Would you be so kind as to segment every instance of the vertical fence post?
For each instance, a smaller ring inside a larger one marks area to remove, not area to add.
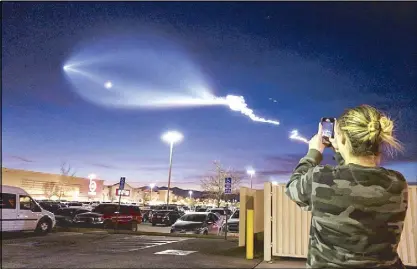
[[[264,261],[271,261],[272,257],[271,251],[272,245],[272,202],[271,204],[272,196],[272,184],[269,182],[265,182],[264,185]]]
[[[246,225],[247,221],[246,217],[247,199],[247,188],[241,186],[240,191],[240,198],[239,203],[240,201],[239,226],[239,247],[244,247],[246,243]]]
[[[254,226],[253,228],[254,220],[254,210],[252,209],[248,209],[246,212],[247,225],[246,226],[246,258],[250,260],[253,259],[254,255]]]

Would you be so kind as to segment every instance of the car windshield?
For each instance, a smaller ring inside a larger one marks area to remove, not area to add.
[[[238,220],[239,216],[239,210],[236,210],[232,216],[232,218],[237,218]]]
[[[224,215],[225,214],[224,210],[209,210],[213,213],[217,213],[221,215]]]
[[[72,216],[75,211],[74,209],[59,209],[58,211],[57,209],[56,215],[67,216]]]
[[[172,211],[166,210],[157,210],[159,211],[155,211],[154,214],[165,214],[170,212]]]
[[[80,214],[90,212],[92,211],[85,209],[81,209],[79,210],[78,210],[74,213],[76,214]]]
[[[68,206],[82,206],[82,203],[68,203]]]
[[[180,220],[185,221],[200,222],[204,222],[206,219],[206,215],[204,214],[186,214],[180,218]]]
[[[98,206],[93,210],[93,212],[103,214],[112,214],[117,211],[117,205],[109,204],[102,204]]]

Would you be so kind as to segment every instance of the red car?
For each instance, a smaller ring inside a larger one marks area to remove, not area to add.
[[[120,205],[120,210],[118,213],[118,204],[108,203],[103,203],[94,208],[92,212],[77,214],[74,219],[74,223],[84,226],[101,226],[105,228],[114,228],[117,222],[118,227],[130,227],[132,231],[137,231],[137,225],[142,222],[142,215],[139,206],[133,205]]]

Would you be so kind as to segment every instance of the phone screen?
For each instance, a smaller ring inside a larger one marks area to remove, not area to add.
[[[332,138],[334,137],[334,120],[327,118],[326,118],[322,120],[322,135],[323,137]]]

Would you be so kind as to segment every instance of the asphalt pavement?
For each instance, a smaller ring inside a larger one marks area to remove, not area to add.
[[[152,226],[151,223],[142,223],[138,225],[138,230],[144,232],[148,232],[165,233],[170,233],[170,226],[161,226],[163,225]]]
[[[260,263],[260,259],[246,260],[243,253],[237,246],[236,240],[189,238],[162,236],[152,236],[125,234],[110,234],[104,231],[82,233],[74,232],[66,232],[54,233],[44,236],[37,236],[31,235],[23,237],[8,237],[2,240],[2,268],[254,268]]]

